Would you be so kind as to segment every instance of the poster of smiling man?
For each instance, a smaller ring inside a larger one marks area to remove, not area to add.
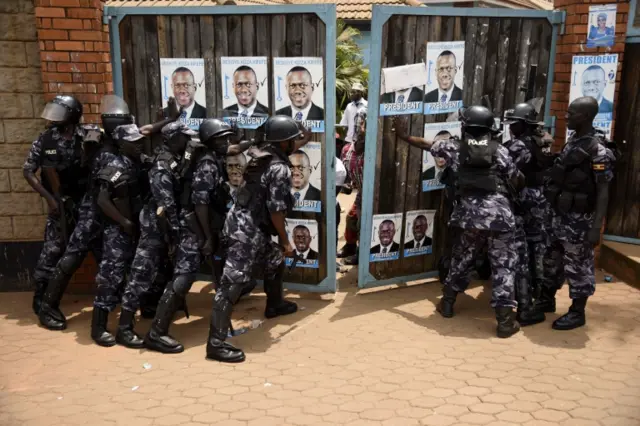
[[[406,212],[404,244],[404,257],[409,257],[421,255],[431,254],[433,249],[433,238],[435,210],[417,210]]]
[[[426,63],[428,77],[425,88],[424,111],[425,115],[454,112],[463,106],[463,87],[464,53],[465,48],[464,41],[454,41],[450,42],[431,42],[427,44]]]
[[[274,58],[274,93],[276,114],[290,116],[297,121],[301,121],[305,127],[316,133],[324,133],[324,90],[323,59],[314,57],[292,57],[290,58]]]
[[[267,80],[268,76],[267,57],[221,57],[221,74],[223,114],[226,121],[235,121],[238,128],[256,129],[268,118],[268,93]]]
[[[191,129],[197,130],[202,122],[207,116],[206,105],[206,93],[205,80],[204,59],[184,58],[160,58],[161,83],[163,111],[164,117],[168,116],[168,98],[171,96],[175,97],[179,108],[183,108],[180,120],[188,125]]]
[[[321,212],[321,156],[322,154],[321,143],[317,142],[309,142],[309,143],[288,157],[291,164],[292,186],[291,192],[295,202],[293,211],[317,212]]]
[[[285,226],[288,238],[295,252],[300,259],[295,267],[310,268],[319,268],[318,227],[316,220],[294,219],[287,218]],[[294,258],[285,258],[285,262],[286,266],[290,266]]]
[[[400,244],[400,240],[402,232],[402,219],[403,213],[398,213],[394,214],[382,214],[373,216],[373,221],[370,254],[370,262],[376,262],[394,260],[399,259]]]
[[[434,158],[428,150],[423,150],[422,173],[421,179],[423,193],[444,188],[440,181],[447,161],[443,158]],[[457,121],[455,122],[427,123],[424,127],[424,138],[435,143],[442,140],[448,140],[455,136],[461,137],[461,123]]]

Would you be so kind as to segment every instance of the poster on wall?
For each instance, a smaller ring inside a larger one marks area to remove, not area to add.
[[[463,74],[465,41],[452,41],[450,42],[431,42],[427,44],[426,65],[428,75],[425,88],[424,107],[424,114],[438,114],[458,111],[463,105]]]
[[[433,250],[433,240],[435,210],[416,210],[406,212],[404,244],[404,257],[409,257],[421,255],[431,254]]]
[[[571,81],[569,100],[569,104],[576,99],[585,96],[590,96],[596,99],[599,105],[599,110],[594,122],[594,126],[600,128],[604,131],[610,133],[611,125],[613,117],[615,85],[618,63],[618,54],[609,54],[611,55],[573,56],[572,64]],[[569,136],[570,131],[567,131],[567,139]]]
[[[287,218],[285,226],[288,238],[295,252],[300,257],[296,267],[309,268],[319,268],[318,232],[318,226],[316,220],[296,219]],[[290,266],[294,259],[286,257],[285,262],[286,266]]]
[[[321,212],[321,162],[322,148],[320,142],[311,142],[292,154],[289,158],[291,165],[292,186],[291,193],[294,199],[294,211],[317,212]]]
[[[370,249],[370,262],[376,262],[394,260],[399,259],[400,243],[402,220],[403,213],[397,213],[395,214],[382,214],[373,216],[373,221],[371,242]]]
[[[314,57],[291,57],[289,58],[274,58],[274,86],[275,108],[277,115],[286,115],[302,122],[305,127],[316,133],[324,133],[324,88],[323,59]]]
[[[423,192],[427,192],[444,188],[444,185],[440,183],[441,176],[444,170],[446,164],[446,160],[442,158],[434,158],[429,150],[423,150],[422,171],[421,179]],[[447,140],[455,136],[461,138],[461,122],[426,123],[424,127],[424,139],[433,141],[434,143],[443,140]]]
[[[424,62],[418,64],[404,65],[382,69],[381,86],[380,115],[383,116],[422,113],[423,109],[424,91],[424,83],[427,79],[427,74]]]
[[[168,97],[173,96],[176,100],[179,108],[184,108],[179,120],[185,123],[192,129],[197,130],[202,122],[207,117],[206,102],[205,71],[204,59],[198,58],[160,58],[160,68],[163,112],[164,117],[168,116]]]
[[[267,80],[268,76],[267,57],[221,57],[221,79],[223,114],[225,121],[237,123],[237,128],[256,129],[268,118],[268,93]]]
[[[609,4],[607,5],[598,5],[589,7],[589,22],[587,38],[587,47],[591,48],[596,47],[610,47],[614,44],[617,4]]]
[[[236,192],[244,182],[244,174],[248,161],[247,156],[243,153],[225,157],[225,167],[228,179],[225,183],[228,188],[231,199],[226,207],[230,209],[235,199]]]

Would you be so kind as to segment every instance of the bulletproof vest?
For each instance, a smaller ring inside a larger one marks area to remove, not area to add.
[[[536,187],[543,186],[546,178],[550,169],[554,165],[555,157],[549,150],[544,147],[540,136],[534,136],[526,136],[521,139],[531,153],[532,157],[530,161],[521,170],[525,176],[525,185],[528,187]]]
[[[493,166],[496,160],[496,153],[501,143],[493,139],[488,135],[477,140],[466,134],[460,144],[460,166],[458,172],[458,191],[461,195],[479,193],[500,193],[509,194],[508,189],[502,177],[499,176]]]
[[[98,175],[98,181],[107,183],[111,189],[110,193],[112,202],[121,214],[128,219],[135,222],[142,207],[143,203],[142,196],[142,186],[139,182],[140,176],[137,168],[125,170],[110,166],[102,169]]]
[[[571,150],[568,154],[560,156],[551,169],[549,174],[551,179],[550,185],[546,192],[546,197],[560,212],[565,213],[573,212],[578,213],[589,213],[595,210],[596,184],[593,172],[593,159],[597,154],[600,142],[599,137],[595,136],[587,140],[579,142],[577,146],[564,147]]]
[[[47,130],[42,136],[41,155],[43,168],[53,168],[58,176],[60,184],[61,195],[70,197],[79,200],[86,192],[89,181],[89,168],[82,166],[82,151],[81,144],[75,141],[77,137],[74,133],[74,150],[73,158],[70,162],[65,160],[65,153],[58,152],[58,141],[54,139],[53,135],[51,130]],[[52,192],[52,186],[48,178],[46,173],[41,173],[41,180],[44,187],[48,192]]]
[[[206,152],[206,146],[196,141],[190,141],[187,145],[180,168],[180,198],[179,198],[181,207],[189,210],[189,211],[193,210],[191,199],[191,194],[193,175],[198,163],[205,154]]]
[[[182,187],[180,182],[181,174],[181,166],[179,162],[171,152],[163,151],[157,154],[154,162],[158,163],[158,162],[166,164],[170,173],[172,177],[174,200],[180,200],[180,196]]]

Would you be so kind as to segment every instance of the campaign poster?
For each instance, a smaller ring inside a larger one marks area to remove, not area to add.
[[[322,150],[320,142],[309,142],[309,143],[288,157],[291,164],[292,185],[291,192],[294,199],[294,211],[314,212],[318,213],[321,212],[321,176],[322,172],[321,167],[321,160]]]
[[[248,157],[243,153],[225,157],[225,169],[228,179],[225,183],[231,196],[231,200],[227,206],[229,210],[235,200],[236,191],[244,184],[244,172],[248,163]]]
[[[179,108],[184,108],[179,120],[185,123],[193,130],[198,130],[201,123],[207,117],[206,102],[205,71],[204,59],[198,58],[160,58],[160,63],[163,115],[168,117],[168,99],[171,95],[175,98]]]
[[[446,160],[442,158],[434,158],[428,150],[424,150],[422,162],[422,175],[421,179],[423,192],[427,192],[444,188],[444,184],[439,183],[446,164]],[[461,122],[442,122],[440,123],[427,123],[424,127],[424,139],[436,142],[450,139],[455,136],[461,137]]]
[[[433,251],[433,235],[435,223],[435,210],[416,210],[406,212],[404,244],[404,257],[408,257],[431,254]]]
[[[292,57],[288,58],[274,58],[274,90],[276,115],[286,115],[302,122],[305,127],[316,133],[324,133],[324,88],[323,59],[318,57]]]
[[[594,124],[606,131],[610,132],[611,125],[613,117],[615,85],[618,63],[618,54],[608,54],[606,55],[579,55],[573,56],[572,65],[571,81],[569,103],[573,102],[576,99],[585,96],[590,96],[596,99],[599,105],[599,110]]]
[[[463,105],[463,76],[465,41],[453,41],[451,42],[431,42],[427,44],[426,63],[428,77],[425,88],[424,111],[425,115],[453,112],[458,111]]]
[[[269,112],[268,107],[269,103],[267,79],[268,75],[267,57],[221,57],[221,88],[223,109],[222,114],[225,121],[232,123],[236,123],[238,128],[249,129],[257,129],[268,117]]]
[[[589,6],[589,21],[587,39],[587,47],[591,48],[596,47],[612,47],[614,43],[617,5],[615,4],[610,4],[606,5]]]
[[[400,241],[402,230],[402,219],[403,213],[398,213],[394,214],[382,214],[373,216],[373,221],[371,242],[370,249],[370,262],[375,262],[395,260],[399,259]]]
[[[285,226],[287,235],[296,255],[299,257],[295,267],[310,268],[319,268],[318,227],[317,221],[304,219],[293,219],[287,218]],[[294,259],[286,257],[285,262],[286,266],[291,266]]]
[[[422,113],[423,109],[424,95],[424,84],[427,78],[426,68],[424,63],[405,65],[382,69],[381,89],[380,112],[380,116],[401,115]]]

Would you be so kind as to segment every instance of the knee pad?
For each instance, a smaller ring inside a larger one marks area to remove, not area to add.
[[[195,280],[195,274],[186,274],[184,275],[179,275],[175,277],[172,283],[173,291],[180,296],[184,297],[189,291],[192,285]]]
[[[251,283],[247,282],[243,282],[241,283],[233,283],[225,285],[221,285],[220,289],[216,295],[216,299],[218,299],[217,295],[220,294],[221,299],[227,301],[233,305],[236,304],[239,299],[243,293],[243,290]]]
[[[65,254],[60,260],[58,264],[58,268],[66,275],[71,276],[81,265],[86,255],[77,253],[72,254]]]

